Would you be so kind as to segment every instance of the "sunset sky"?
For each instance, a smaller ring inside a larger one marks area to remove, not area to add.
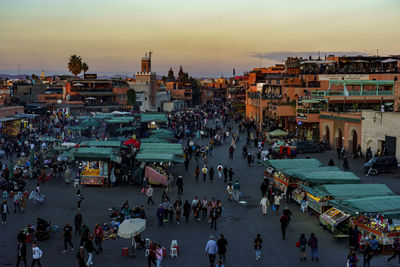
[[[37,73],[44,69],[47,74],[67,72],[67,61],[71,53],[81,55],[90,67],[89,72],[132,74],[139,70],[141,58],[145,51],[153,51],[153,71],[163,74],[172,66],[177,73],[178,65],[183,65],[184,70],[195,76],[219,75],[230,75],[234,67],[238,74],[260,65],[260,61],[265,66],[280,62],[288,55],[300,55],[304,56],[321,51],[322,56],[326,53],[335,51],[344,54],[376,54],[377,48],[380,55],[400,54],[400,0],[215,0],[68,0],[0,0],[0,73],[18,73],[18,63],[21,67],[21,73]]]

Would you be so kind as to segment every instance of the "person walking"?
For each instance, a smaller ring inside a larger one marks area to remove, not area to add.
[[[76,197],[78,210],[80,208],[81,202],[83,199],[83,197],[80,190],[79,188],[76,193]]]
[[[218,178],[221,179],[223,174],[224,169],[222,165],[221,164],[220,162],[218,166],[217,165]]]
[[[230,183],[231,181],[232,183],[233,175],[235,175],[235,174],[232,169],[231,167],[228,172],[229,179]]]
[[[210,238],[211,239],[207,242],[205,250],[205,253],[208,254],[210,263],[210,267],[214,267],[214,264],[217,252],[218,252],[218,247],[213,235],[211,235]]]
[[[274,197],[274,201],[275,209],[278,216],[279,214],[279,212],[280,202],[282,198],[280,194],[279,193],[278,191],[277,193]]]
[[[259,234],[258,233],[254,241],[254,246],[256,253],[256,259],[257,261],[261,259],[261,255],[262,243],[261,235]]]
[[[42,250],[38,247],[36,241],[34,241],[32,245],[32,262],[31,267],[35,266],[36,262],[40,267],[42,266],[40,262],[40,260],[43,254]]]
[[[26,255],[27,251],[26,243],[20,240],[18,241],[17,252],[17,262],[16,266],[18,267],[20,262],[22,261],[24,263],[25,267],[27,267]]]
[[[241,187],[238,180],[237,179],[233,186],[234,194],[234,198],[236,202],[238,202],[240,194],[240,191]]]
[[[186,200],[183,206],[183,214],[186,219],[186,222],[188,222],[191,210],[191,206],[188,200]]]
[[[7,224],[7,214],[9,214],[9,209],[7,204],[7,200],[3,200],[1,204],[1,208],[0,206],[2,219],[2,224]]]
[[[69,224],[69,222],[66,222],[64,228],[63,227],[63,232],[62,234],[64,238],[64,248],[63,253],[66,253],[67,251],[67,245],[69,244],[71,247],[71,251],[75,250],[74,249],[74,247],[72,243],[71,244],[72,236],[72,228]]]
[[[85,264],[85,262],[84,247],[82,246],[81,245],[79,251],[78,251],[76,256],[78,263],[79,267],[83,267],[87,266]]]
[[[186,155],[184,163],[186,173],[188,171],[189,161],[189,159]]]
[[[157,267],[161,267],[161,265],[163,258],[163,250],[159,244],[158,245],[157,243],[155,252],[156,256],[156,261]]]
[[[92,236],[88,236],[88,237],[85,242],[85,248],[88,254],[88,259],[86,263],[87,266],[93,265],[93,253],[95,249],[93,245],[92,238]]]
[[[349,164],[346,156],[344,156],[343,161],[343,170],[345,171],[349,171],[350,167],[349,169]]]
[[[205,164],[202,169],[203,178],[203,182],[207,181],[206,180],[206,178],[208,171],[208,170]]]
[[[84,245],[87,240],[88,240],[90,232],[90,230],[86,224],[84,223],[86,222],[82,222],[81,229],[81,235],[80,246]]]
[[[147,204],[150,204],[150,201],[153,205],[155,204],[152,198],[153,194],[154,194],[154,190],[150,184],[148,187],[147,194],[146,194],[148,199],[147,202]]]
[[[363,255],[363,266],[366,267],[370,267],[370,262],[372,258],[373,253],[374,254],[372,249],[370,245],[371,244],[367,244],[363,249],[362,251]]]
[[[228,169],[226,165],[225,166],[223,169],[224,179],[225,184],[227,181],[228,173]]]
[[[285,240],[286,234],[286,229],[288,226],[289,222],[289,218],[284,214],[280,217],[281,230],[282,234],[282,240]]]
[[[298,241],[299,246],[300,258],[301,262],[304,258],[304,261],[306,261],[306,254],[307,238],[306,240],[305,235],[306,234],[302,233]]]
[[[213,167],[211,167],[209,173],[209,177],[211,184],[213,182],[214,176],[214,171]]]
[[[220,234],[220,237],[218,241],[217,242],[218,252],[220,260],[226,260],[225,253],[226,255],[227,249],[226,247],[228,243],[226,239],[225,239],[223,234]]]
[[[311,233],[311,235],[308,241],[308,246],[310,247],[311,251],[311,260],[313,261],[315,256],[315,260],[318,261],[319,261],[318,248],[318,240],[314,233]]]
[[[104,232],[102,227],[98,224],[96,224],[94,230],[95,243],[97,248],[96,250],[96,254],[98,254],[102,252],[103,248],[102,249],[103,232]]]
[[[178,195],[182,195],[183,193],[183,185],[184,185],[183,181],[182,176],[179,176],[177,180],[176,179],[176,183],[178,188]]]
[[[214,229],[216,232],[217,228],[217,222],[218,214],[217,207],[212,207],[210,211],[211,227],[212,230],[214,225]]]
[[[83,220],[82,216],[79,210],[78,210],[74,218],[75,232],[76,235],[78,233],[80,236],[81,234],[81,227]]]
[[[400,243],[399,234],[396,234],[396,236],[393,242],[393,245],[392,245],[394,252],[392,256],[390,258],[386,259],[386,263],[387,261],[388,265],[390,261],[398,256],[399,258],[399,265],[400,263]]]
[[[262,208],[262,213],[263,215],[267,215],[267,205],[269,204],[268,197],[267,199],[266,195],[262,195],[264,196],[261,198],[260,204]]]
[[[194,173],[195,181],[198,182],[198,180],[200,172],[199,166],[196,166],[195,171],[194,169]]]

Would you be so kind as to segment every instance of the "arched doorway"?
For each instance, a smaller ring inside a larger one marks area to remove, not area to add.
[[[340,149],[343,145],[343,136],[342,131],[339,127],[338,132],[338,146]]]
[[[356,131],[354,130],[353,129],[352,136],[353,140],[352,141],[352,150],[353,148],[352,152],[355,153],[353,152],[357,151],[358,143],[358,135]]]
[[[330,143],[330,130],[328,126],[326,126],[325,129],[325,142]]]

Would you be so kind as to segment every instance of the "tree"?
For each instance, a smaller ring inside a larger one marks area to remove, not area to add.
[[[83,64],[82,62],[82,69],[84,73],[84,74],[89,70],[89,66],[84,62]]]
[[[168,72],[168,77],[167,75],[168,80],[172,80],[171,81],[175,80],[174,73],[171,67],[170,70]]]
[[[74,75],[76,76],[80,73],[82,72],[82,59],[81,57],[74,54],[75,55],[71,55],[70,59],[69,57],[68,67],[69,71]]]
[[[127,99],[128,97],[127,104],[130,105],[135,106],[136,104],[136,94],[135,90],[131,89],[127,91]]]
[[[167,81],[167,77],[166,76],[162,76],[161,80],[165,83]]]
[[[200,95],[201,97],[200,91],[200,87],[198,81],[192,77],[190,77],[189,80],[191,85],[192,91],[192,100],[193,104],[199,104],[200,102]]]

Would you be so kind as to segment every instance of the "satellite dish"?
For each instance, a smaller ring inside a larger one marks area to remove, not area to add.
[[[62,100],[60,99],[56,101],[58,102],[56,103],[61,104],[62,102]]]

